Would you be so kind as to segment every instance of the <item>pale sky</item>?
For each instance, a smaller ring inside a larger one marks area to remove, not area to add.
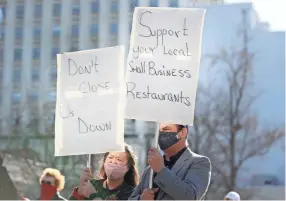
[[[286,11],[285,13],[286,7],[286,0],[225,0],[225,2],[230,3],[253,2],[255,10],[257,11],[261,21],[265,21],[269,23],[270,25],[270,29],[273,30],[282,30],[286,31]]]

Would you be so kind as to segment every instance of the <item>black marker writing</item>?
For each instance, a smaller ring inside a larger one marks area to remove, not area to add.
[[[145,74],[147,74],[153,76],[158,76],[175,77],[190,78],[192,77],[189,69],[173,68],[168,68],[164,65],[155,65],[157,64],[153,61],[144,61],[136,62],[132,60],[128,62],[128,71],[132,73]]]
[[[83,93],[95,93],[99,91],[100,90],[109,90],[109,86],[110,82],[105,82],[97,84],[93,84],[87,81],[84,81],[80,83],[79,87],[79,91]]]
[[[189,35],[185,32],[189,29],[186,28],[186,18],[184,18],[183,30],[183,34],[184,36],[188,36]]]
[[[146,91],[140,92],[141,91],[136,91],[136,84],[132,82],[127,82],[127,92],[126,96],[130,96],[134,99],[151,99],[161,101],[166,101],[184,104],[184,105],[188,106],[192,106],[191,105],[190,97],[185,96],[184,97],[182,89],[179,93],[174,94],[172,93],[158,93],[152,92],[148,84],[146,88]]]
[[[165,45],[163,47],[163,51],[164,55],[177,56],[192,56],[189,51],[189,48],[188,43],[185,43],[185,47],[184,48],[170,49]]]
[[[155,51],[156,47],[149,47],[139,46],[135,46],[137,47],[133,47],[133,58],[135,59],[139,58],[141,54],[152,54],[153,57],[154,55],[154,49]]]
[[[62,114],[64,113],[62,110],[62,106],[60,106],[60,116],[64,119],[68,119],[66,118],[73,117],[74,116],[74,112],[68,108],[68,112],[66,114]]]
[[[108,121],[96,124],[96,125],[89,124],[84,120],[78,117],[78,132],[81,133],[98,132],[110,131],[112,128],[112,126],[111,121]]]
[[[167,36],[178,38],[182,35],[184,36],[188,36],[187,35],[186,31],[188,30],[186,27],[186,18],[184,18],[184,22],[183,27],[181,30],[175,30],[164,28],[160,29],[156,29],[152,30],[152,28],[144,23],[143,22],[143,17],[147,14],[151,14],[152,16],[152,12],[150,11],[144,11],[146,12],[142,12],[139,16],[139,25],[140,25],[146,29],[147,33],[148,34],[140,34],[139,32],[139,36],[144,37],[156,37],[156,47],[159,47],[159,44],[164,45],[164,37]],[[183,33],[180,32],[183,31]]]
[[[97,57],[94,57],[96,58],[92,60],[86,65],[78,65],[74,60],[70,59],[68,59],[68,65],[69,75],[72,76],[76,75],[77,74],[89,74],[98,73],[98,68],[97,70],[98,65],[97,61]]]

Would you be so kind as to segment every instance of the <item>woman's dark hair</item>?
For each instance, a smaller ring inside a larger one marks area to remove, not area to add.
[[[125,175],[124,177],[124,181],[129,185],[133,187],[137,186],[139,182],[139,175],[138,171],[136,167],[136,156],[130,145],[125,144],[125,151],[128,155],[128,166],[129,170],[128,171]],[[106,180],[107,178],[107,176],[105,172],[104,165],[105,162],[107,157],[110,152],[106,152],[101,163],[99,171],[99,177],[102,179]]]

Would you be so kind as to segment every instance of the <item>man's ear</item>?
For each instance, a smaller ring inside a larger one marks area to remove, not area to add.
[[[179,139],[180,138],[182,138],[186,139],[187,137],[187,135],[188,133],[186,128],[183,128],[178,134]]]

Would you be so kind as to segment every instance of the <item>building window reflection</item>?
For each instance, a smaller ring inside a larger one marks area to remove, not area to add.
[[[59,53],[60,49],[58,48],[52,48],[52,59],[56,59],[56,55]]]
[[[99,11],[99,0],[93,0],[91,6],[92,11],[93,15],[94,13],[98,13]]]
[[[113,0],[111,3],[111,12],[118,12],[119,4],[120,3],[116,0]]]
[[[23,27],[16,27],[15,34],[16,39],[22,39],[23,37]]]
[[[118,24],[117,23],[113,23],[111,24],[110,25],[110,33],[114,34],[118,32]]]
[[[97,35],[98,33],[98,24],[92,24],[91,27],[91,33],[92,37],[93,35]]]
[[[22,59],[22,49],[15,49],[14,54],[14,61],[21,61]]]
[[[40,48],[33,48],[33,59],[36,60],[40,59]]]
[[[170,5],[168,6],[173,7],[178,7],[178,0],[170,0]]]
[[[17,5],[16,8],[16,18],[22,20],[20,19],[24,19],[24,5]]]
[[[73,37],[77,37],[79,34],[79,27],[77,23],[76,25],[72,25],[72,35]]]
[[[150,7],[157,7],[158,5],[158,0],[150,0]]]
[[[80,15],[80,7],[79,3],[72,5],[72,15]]]
[[[54,4],[53,5],[53,16],[58,17],[61,15],[61,4],[60,3],[56,3]]]
[[[41,18],[42,16],[42,5],[40,4],[36,4],[34,10],[34,17],[37,18]]]

